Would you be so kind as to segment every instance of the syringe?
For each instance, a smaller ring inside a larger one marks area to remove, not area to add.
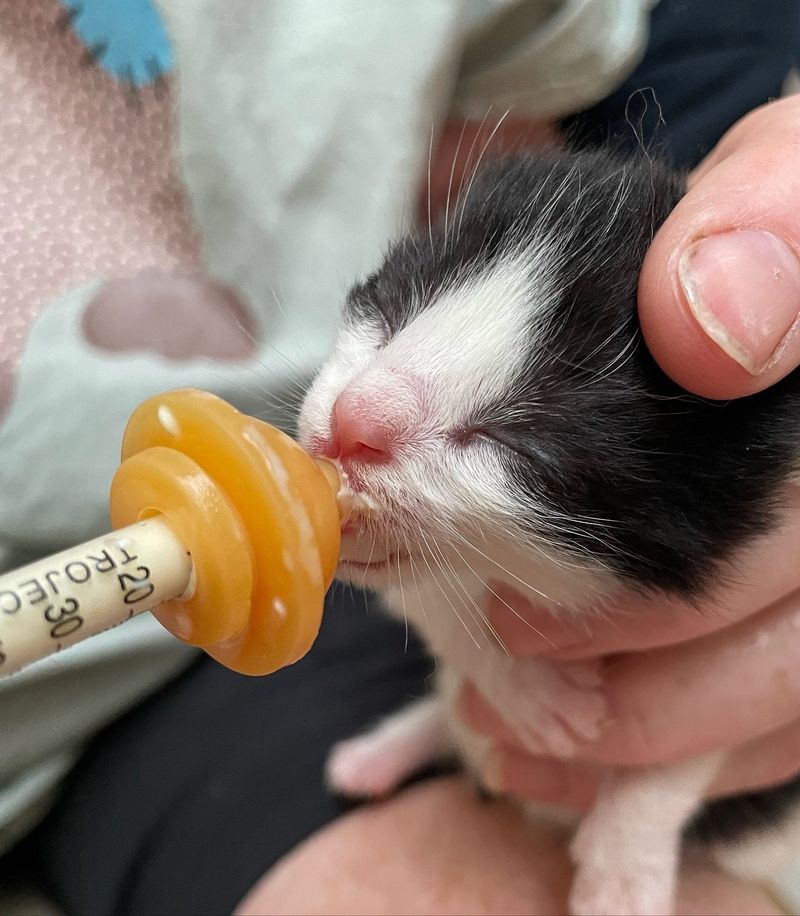
[[[309,650],[319,630],[324,599],[337,562],[340,536],[339,476],[333,463],[310,458],[292,439],[268,424],[242,414],[212,394],[186,388],[145,401],[132,415],[123,439],[122,462],[111,485],[110,506],[112,533],[0,576],[0,677],[149,610],[177,638],[201,648],[224,665],[244,674],[263,675],[296,661]]]

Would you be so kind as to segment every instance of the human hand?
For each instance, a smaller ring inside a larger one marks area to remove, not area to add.
[[[767,581],[754,585],[722,588],[698,607],[676,599],[643,599],[632,594],[594,618],[557,618],[510,589],[496,585],[486,612],[500,639],[515,655],[565,660],[603,658],[603,688],[610,713],[599,741],[580,747],[570,761],[530,756],[483,698],[468,683],[461,696],[460,713],[468,726],[492,739],[492,748],[484,761],[484,777],[488,787],[543,803],[578,809],[591,807],[601,776],[608,766],[666,763],[717,750],[733,749],[709,792],[714,796],[758,789],[788,779],[797,772],[800,755],[800,675],[796,661],[800,624],[800,596],[791,593],[798,577],[786,559],[800,550],[800,494],[798,490],[792,523],[754,550],[747,572],[753,572],[766,560],[777,560]],[[775,595],[788,592],[774,603]]]
[[[775,383],[800,364],[800,210],[800,98],[800,94],[760,107],[737,123],[690,177],[689,190],[656,235],[643,267],[639,287],[639,317],[650,351],[667,374],[686,389],[705,397],[725,399],[751,394]]]
[[[574,660],[604,657],[605,687],[612,715],[601,739],[570,763],[527,756],[483,699],[470,687],[462,697],[462,714],[470,726],[494,739],[494,747],[486,761],[487,781],[496,788],[538,801],[582,808],[590,804],[605,766],[663,763],[716,750],[732,750],[710,793],[715,795],[760,788],[796,774],[800,759],[799,679],[796,662],[800,636],[800,574],[796,560],[800,546],[800,488],[793,489],[786,523],[737,562],[737,584],[722,585],[698,607],[676,599],[625,596],[601,616],[557,620],[511,591],[501,595],[520,616],[493,597],[488,610],[492,623],[513,653]],[[795,203],[800,187],[800,98],[791,98],[759,109],[737,124],[691,177],[689,191],[659,232],[647,257],[640,283],[640,316],[647,341],[658,363],[680,384],[707,397],[728,398],[754,393],[778,381],[800,363],[800,336],[797,331],[800,302],[800,216]]]

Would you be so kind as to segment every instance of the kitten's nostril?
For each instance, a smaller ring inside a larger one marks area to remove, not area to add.
[[[354,397],[346,390],[337,399],[334,406],[332,429],[334,445],[340,458],[356,457],[360,460],[371,461],[386,461],[390,456],[394,439],[394,435],[385,417],[381,417],[376,410],[368,408],[360,397]]]

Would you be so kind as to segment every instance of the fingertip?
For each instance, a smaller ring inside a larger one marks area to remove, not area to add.
[[[730,399],[749,395],[771,386],[800,365],[800,221],[793,203],[793,191],[800,191],[795,148],[772,123],[772,135],[740,133],[738,144],[696,177],[689,190],[658,231],[643,263],[638,292],[639,317],[645,341],[658,364],[678,385],[697,395],[715,399]]]
[[[707,398],[721,400],[746,396],[766,386],[763,382],[749,373],[720,347],[701,327],[692,311],[680,281],[680,263],[693,240],[684,238],[667,223],[655,239],[645,259],[639,283],[638,306],[641,329],[650,353],[664,372],[677,384],[689,392]]]

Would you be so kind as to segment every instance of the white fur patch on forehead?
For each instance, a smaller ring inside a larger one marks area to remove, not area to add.
[[[334,349],[337,359],[342,365],[355,372],[360,371],[367,367],[372,360],[375,352],[383,342],[383,336],[380,327],[369,322],[345,322],[340,327],[335,342]]]
[[[506,253],[493,264],[448,288],[399,333],[379,355],[378,362],[386,369],[401,368],[428,382],[426,397],[433,405],[446,410],[447,419],[456,420],[504,393],[529,358],[538,319],[546,320],[553,301],[553,286],[545,266],[553,261],[544,245],[522,248]]]

